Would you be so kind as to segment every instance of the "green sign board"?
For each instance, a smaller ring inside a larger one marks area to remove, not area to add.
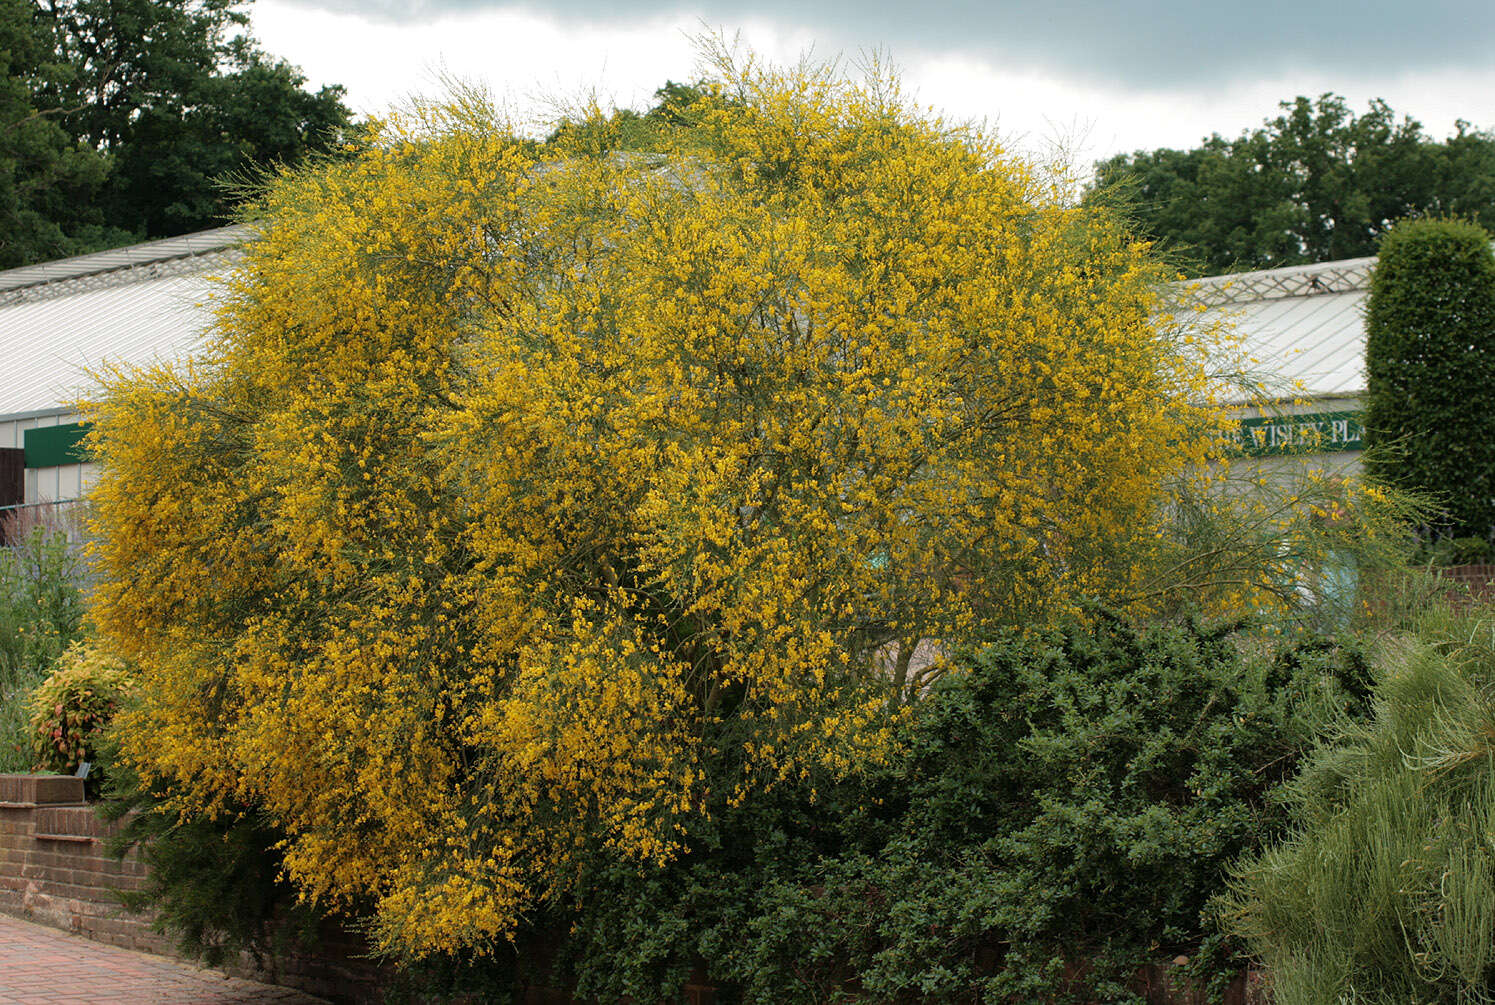
[[[1257,457],[1363,450],[1362,412],[1356,411],[1338,411],[1287,415],[1265,416],[1240,420],[1238,449],[1243,455]]]
[[[57,426],[34,428],[24,432],[25,467],[38,468],[84,463],[88,459],[83,441],[89,430],[87,423],[71,423]]]

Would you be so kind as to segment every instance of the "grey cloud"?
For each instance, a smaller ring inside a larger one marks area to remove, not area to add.
[[[1489,67],[1495,58],[1495,3],[1490,0],[1443,0],[1415,5],[1401,0],[1365,0],[1359,4],[1324,0],[1260,0],[1256,3],[1189,3],[1184,0],[1058,0],[1045,4],[1000,0],[924,4],[891,0],[828,0],[811,4],[782,0],[652,2],[648,0],[553,0],[524,8],[561,19],[592,23],[627,22],[650,16],[688,14],[725,27],[757,16],[813,31],[829,50],[885,47],[897,58],[920,52],[961,52],[1017,68],[1045,68],[1067,76],[1129,88],[1173,88],[1191,83],[1301,71],[1384,75],[1446,66]],[[449,12],[516,6],[488,0],[302,0],[306,4],[400,22],[418,22]]]

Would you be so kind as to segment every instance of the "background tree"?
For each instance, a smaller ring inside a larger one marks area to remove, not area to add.
[[[102,213],[96,206],[107,172],[107,159],[63,129],[58,107],[41,99],[40,94],[68,76],[69,68],[57,62],[52,35],[29,0],[0,0],[0,268],[9,268],[39,260],[71,255],[124,237],[104,226]]]
[[[0,7],[0,30],[9,42],[1,105],[0,172],[12,181],[0,180],[0,213],[14,205],[8,266],[226,223],[242,196],[242,182],[260,170],[338,147],[349,138],[352,120],[338,86],[308,92],[299,70],[260,51],[243,29],[247,22],[243,0],[40,0],[36,4],[7,0]]]
[[[142,668],[141,705],[124,713],[124,757],[192,815],[231,805],[262,807],[285,837],[286,873],[317,902],[371,907],[383,947],[413,955],[492,945],[531,911],[571,892],[580,859],[601,848],[636,866],[674,857],[684,825],[711,805],[794,778],[813,781],[887,758],[891,720],[945,668],[916,656],[921,639],[959,646],[1004,623],[1062,618],[1091,596],[1125,599],[1142,582],[1168,475],[1202,462],[1220,441],[1204,413],[1205,355],[1192,339],[1154,321],[1162,271],[1105,208],[1078,208],[983,136],[912,116],[889,81],[763,71],[726,77],[694,106],[695,126],[657,156],[615,157],[585,138],[526,144],[470,96],[392,124],[358,157],[280,176],[257,207],[268,223],[228,289],[207,366],[117,375],[94,417],[105,472],[96,493],[102,579],[93,613],[102,632]]]
[[[653,92],[655,103],[641,114],[629,108],[605,110],[594,102],[581,108],[567,109],[545,142],[552,144],[564,143],[576,149],[586,146],[614,149],[649,150],[681,142],[678,135],[668,140],[669,135],[690,129],[697,121],[695,113],[701,111],[710,86],[709,82],[681,83],[669,80]]]
[[[73,76],[49,93],[65,109],[70,125],[79,137],[100,150],[113,150],[127,141],[139,116],[152,108],[182,108],[197,85],[231,62],[242,58],[250,43],[236,32],[249,24],[242,0],[39,0],[38,11],[53,33],[59,58],[73,68]]]
[[[1433,496],[1446,511],[1446,518],[1432,528],[1438,536],[1489,538],[1495,528],[1495,416],[1484,404],[1495,377],[1495,261],[1488,232],[1472,222],[1417,219],[1396,226],[1382,243],[1367,306],[1367,392],[1365,422],[1367,447],[1366,473],[1385,484]]]
[[[1303,96],[1282,104],[1283,114],[1231,141],[1216,134],[1189,151],[1163,149],[1118,156],[1098,164],[1094,193],[1119,185],[1132,199],[1140,233],[1165,244],[1191,274],[1198,275],[1373,255],[1378,240],[1396,220],[1421,214],[1456,212],[1495,225],[1495,190],[1490,171],[1495,165],[1495,136],[1459,122],[1455,136],[1440,142],[1429,138],[1415,120],[1397,117],[1386,103],[1374,100],[1363,115],[1354,115],[1342,97],[1326,94],[1313,101]]]
[[[230,69],[198,80],[180,101],[143,107],[130,125],[129,137],[117,147],[109,186],[110,212],[121,223],[128,221],[153,237],[189,232],[227,223],[248,185],[265,169],[296,162],[313,153],[325,152],[351,137],[351,114],[343,104],[341,87],[325,87],[314,93],[304,89],[305,78],[295,67],[253,51]]]

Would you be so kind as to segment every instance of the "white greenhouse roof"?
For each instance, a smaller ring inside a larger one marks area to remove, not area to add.
[[[181,360],[194,352],[212,318],[207,302],[212,289],[211,276],[232,269],[240,245],[253,235],[249,227],[229,227],[0,273],[0,418],[51,412],[87,393],[91,383],[88,371],[109,364],[137,365]],[[1201,306],[1203,322],[1232,324],[1240,339],[1241,360],[1228,367],[1262,376],[1272,397],[1329,397],[1359,394],[1365,389],[1363,311],[1373,257],[1206,278],[1179,284],[1174,290],[1185,306]]]
[[[1177,286],[1185,302],[1204,306],[1200,321],[1207,325],[1219,322],[1231,326],[1239,339],[1240,367],[1266,383],[1267,396],[1315,398],[1356,395],[1366,389],[1364,310],[1374,258],[1363,258],[1198,279]]]
[[[87,372],[112,363],[133,366],[183,359],[195,350],[212,317],[206,302],[213,287],[209,277],[232,267],[238,245],[251,235],[247,227],[230,227],[0,273],[0,418],[50,412],[86,394],[92,383]]]

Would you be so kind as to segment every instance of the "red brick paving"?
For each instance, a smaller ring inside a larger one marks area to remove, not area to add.
[[[259,984],[164,958],[107,946],[59,931],[0,914],[0,1005],[232,1005],[272,1003],[279,1005],[323,1005],[322,1001],[291,989]]]

